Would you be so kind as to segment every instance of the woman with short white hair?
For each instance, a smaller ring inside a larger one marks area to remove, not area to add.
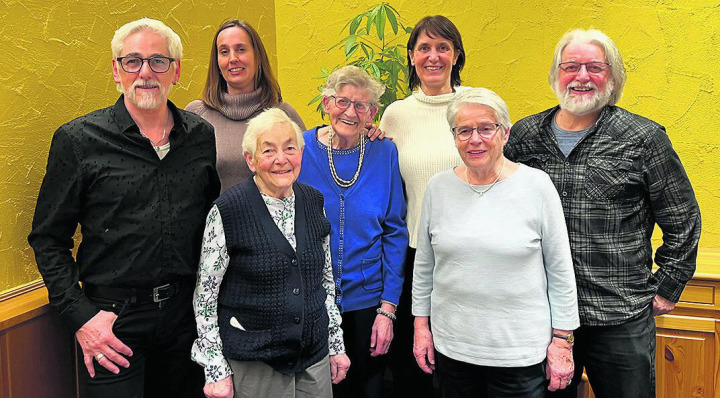
[[[443,397],[544,397],[546,371],[553,391],[572,375],[572,341],[567,339],[579,325],[575,281],[566,226],[559,197],[550,179],[544,172],[507,160],[502,153],[509,136],[510,120],[507,106],[498,95],[488,89],[472,88],[458,94],[448,107],[447,116],[463,164],[438,174],[429,181],[422,208],[415,261],[412,295],[415,320],[415,355],[419,366],[427,373],[436,372]]]
[[[307,145],[303,154],[303,167],[298,179],[322,192],[331,229],[330,240],[338,303],[343,315],[343,328],[347,353],[354,366],[346,380],[332,388],[335,397],[381,397],[387,353],[394,334],[395,308],[399,301],[403,282],[403,266],[408,237],[404,218],[406,210],[398,164],[397,150],[391,140],[368,141],[365,126],[375,115],[384,86],[359,67],[346,66],[332,73],[323,92],[323,106],[330,119],[330,126],[319,126],[303,133]]]
[[[192,349],[192,358],[206,369],[206,397],[332,397],[331,384],[344,379],[350,363],[344,352],[340,315],[334,301],[335,295],[329,248],[330,224],[324,215],[322,194],[311,187],[297,182],[304,144],[300,128],[282,109],[270,108],[251,120],[243,139],[244,158],[254,177],[231,188],[222,194],[209,213],[204,235],[194,303],[199,335]]]

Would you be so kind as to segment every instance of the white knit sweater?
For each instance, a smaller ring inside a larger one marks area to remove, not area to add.
[[[391,138],[398,148],[399,166],[407,194],[407,224],[410,237],[409,244],[414,249],[417,245],[417,233],[424,193],[429,179],[437,173],[461,164],[461,159],[455,146],[452,134],[446,117],[447,107],[456,94],[467,87],[455,87],[455,93],[432,96],[428,96],[419,89],[406,99],[392,103],[385,111],[379,126]]]

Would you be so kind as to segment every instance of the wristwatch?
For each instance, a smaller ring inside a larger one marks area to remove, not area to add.
[[[565,335],[554,333],[553,332],[553,337],[556,338],[558,338],[567,341],[570,345],[574,344],[574,335],[572,332],[566,335]]]

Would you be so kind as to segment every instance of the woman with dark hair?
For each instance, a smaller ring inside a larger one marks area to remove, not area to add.
[[[419,222],[423,197],[428,180],[437,173],[461,164],[461,159],[453,143],[445,138],[450,127],[446,118],[447,107],[457,93],[466,88],[460,86],[460,74],[465,62],[465,54],[461,36],[455,25],[445,16],[429,16],[420,20],[413,30],[407,43],[409,71],[409,88],[414,90],[410,96],[387,107],[380,123],[380,128],[392,138],[398,149],[399,167],[405,186],[407,201],[407,225],[409,233],[409,243],[405,265],[405,277],[402,296],[400,300],[395,331],[395,339],[391,352],[395,391],[407,391],[411,397],[432,397],[432,378],[419,370],[413,356],[413,318],[410,311],[411,304],[410,295]]]
[[[214,37],[212,44],[207,78],[202,98],[191,102],[185,109],[203,117],[215,127],[217,154],[217,167],[221,182],[221,192],[225,191],[234,185],[249,178],[252,174],[243,159],[243,153],[241,145],[249,120],[267,108],[276,107],[281,109],[304,130],[304,123],[296,111],[289,104],[282,102],[281,90],[271,68],[265,48],[258,34],[253,27],[241,20],[232,19],[221,24]]]

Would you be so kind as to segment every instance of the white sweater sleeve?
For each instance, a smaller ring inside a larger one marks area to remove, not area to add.
[[[553,329],[573,330],[579,327],[579,320],[577,300],[576,285],[568,235],[562,207],[558,194],[550,179],[545,175],[542,192],[543,201],[541,221],[542,245],[542,251],[548,286],[548,294],[551,313],[552,325]]]

